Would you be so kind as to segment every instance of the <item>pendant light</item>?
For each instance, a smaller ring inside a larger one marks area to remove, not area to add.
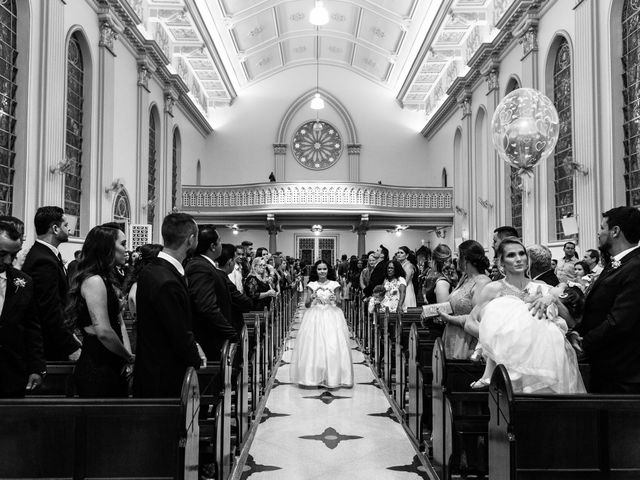
[[[323,1],[316,0],[314,7],[310,13],[309,18],[310,23],[317,26],[326,25],[329,21],[329,13],[323,5]]]
[[[325,105],[324,101],[321,96],[319,92],[319,42],[318,27],[316,27],[317,48],[316,49],[316,92],[313,97],[310,103],[310,108],[314,110],[320,110],[324,109]]]

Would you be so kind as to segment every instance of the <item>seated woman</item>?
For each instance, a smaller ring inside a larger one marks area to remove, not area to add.
[[[526,275],[528,268],[528,258],[525,246],[517,238],[507,237],[498,246],[497,255],[505,273],[505,279],[487,284],[481,292],[478,304],[465,326],[466,331],[476,332],[487,363],[483,377],[472,384],[473,389],[487,387],[496,364],[503,364],[509,373],[515,391],[526,393],[557,393],[562,394],[586,392],[580,373],[575,352],[565,337],[568,330],[568,323],[558,315],[559,307],[566,313],[566,309],[560,302],[558,292],[553,293],[548,285],[532,281]],[[544,295],[556,300],[546,309],[546,318],[539,319],[532,314],[524,299]],[[566,314],[568,321],[572,324],[570,316]]]
[[[340,302],[340,285],[336,280],[335,273],[325,261],[319,260],[312,268],[305,298],[306,309],[297,336],[291,362],[291,381],[302,386],[323,386],[328,388],[353,387],[353,369],[348,327],[343,312],[336,304]]]
[[[115,264],[124,264],[124,257],[126,240],[123,231],[112,227],[98,226],[90,230],[85,240],[78,266],[78,270],[71,287],[69,311],[71,317],[79,328],[83,329],[84,338],[82,352],[74,370],[74,377],[80,397],[115,397],[127,395],[127,384],[125,376],[125,367],[134,364],[135,357],[131,352],[126,329],[122,320],[114,272]]]

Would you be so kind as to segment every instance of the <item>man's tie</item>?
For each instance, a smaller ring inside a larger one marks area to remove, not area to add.
[[[6,272],[2,274],[0,274],[0,315],[2,312],[5,300],[6,294],[7,283]]]
[[[59,252],[57,256],[60,264],[60,265],[65,273],[66,273],[66,268],[62,259],[62,257],[60,253]]]

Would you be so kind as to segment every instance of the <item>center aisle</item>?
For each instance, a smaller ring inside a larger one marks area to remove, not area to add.
[[[248,446],[250,452],[243,452],[244,464],[239,464],[233,479],[269,480],[301,480],[320,479],[343,480],[369,479],[383,480],[390,479],[406,480],[429,479],[427,472],[402,426],[398,422],[386,397],[355,341],[351,340],[354,368],[354,388],[327,389],[310,387],[302,388],[290,383],[289,372],[291,355],[295,345],[295,338],[304,310],[303,306],[297,312],[291,335],[279,366],[255,435]]]

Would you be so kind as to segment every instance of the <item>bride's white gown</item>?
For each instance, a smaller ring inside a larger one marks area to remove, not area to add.
[[[586,392],[578,366],[575,352],[565,337],[567,326],[564,320],[557,315],[557,310],[548,309],[546,320],[532,316],[522,298],[529,291],[549,288],[536,283],[530,283],[523,293],[509,291],[510,285],[503,281],[505,288],[503,295],[489,302],[482,311],[479,332],[479,343],[485,356],[506,367],[512,380],[517,380],[514,384],[514,389],[525,393],[544,392],[563,394]]]
[[[316,293],[317,297],[306,311],[303,317],[292,356],[290,369],[292,382],[306,386],[324,386],[329,388],[353,386],[353,369],[348,327],[342,311],[329,298],[340,285],[334,281],[326,281],[325,283],[311,282],[306,287]]]

